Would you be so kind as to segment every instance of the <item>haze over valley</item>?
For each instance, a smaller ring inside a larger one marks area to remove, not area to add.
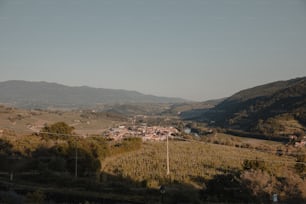
[[[306,203],[306,25],[306,5],[304,0],[258,0],[254,1],[236,0],[140,0],[89,0],[0,0],[0,203],[70,203],[85,204],[108,203],[150,204],[183,203]]]
[[[167,201],[177,200],[177,194],[186,191],[190,192],[180,198],[191,203],[210,199],[234,201],[247,201],[266,202],[267,198],[255,194],[260,192],[268,196],[270,190],[277,190],[279,199],[303,203],[305,194],[304,189],[305,161],[303,156],[306,143],[306,109],[306,77],[288,80],[270,83],[240,91],[227,98],[202,102],[192,102],[181,99],[150,96],[131,91],[97,89],[86,87],[72,87],[51,83],[41,82],[9,81],[0,83],[0,114],[0,135],[2,164],[0,182],[1,188],[5,188],[9,182],[16,182],[17,187],[29,193],[6,197],[9,199],[16,199],[21,201],[48,200],[45,196],[52,196],[50,200],[57,202],[72,200],[77,201],[88,199],[92,202],[99,202],[103,200],[114,202],[142,203],[144,197],[148,196],[144,189],[151,190],[150,202],[159,202],[158,190],[161,185],[166,185],[168,190]],[[268,189],[251,192],[250,182],[257,182],[254,176],[259,174],[264,183],[276,178],[278,183]],[[70,193],[63,193],[52,189],[58,187],[60,180],[72,178],[71,182],[66,181],[64,185],[75,190]],[[170,146],[170,164],[165,161],[165,142]],[[26,179],[23,175],[24,170],[28,174],[38,176],[39,180]],[[186,165],[176,166],[195,154],[199,159],[188,161]],[[74,195],[80,193],[78,188],[85,185],[92,190],[82,190],[82,196]],[[31,188],[25,181],[40,186],[39,190]],[[128,193],[117,191],[116,184],[129,191]],[[226,194],[237,190],[246,192],[239,195]],[[278,190],[283,184],[281,178],[290,184],[285,184],[287,189]],[[291,182],[295,187],[299,194],[292,194]],[[190,197],[189,193],[194,194],[199,191],[205,194]],[[47,182],[51,189],[44,186],[41,181]],[[135,197],[136,190],[143,192]],[[216,187],[220,179],[224,183]],[[17,165],[8,163],[13,159]],[[225,190],[224,185],[234,190]],[[87,180],[95,183],[86,184]],[[224,189],[216,192],[215,188]],[[211,166],[203,165],[211,162]],[[188,179],[200,177],[192,181]],[[99,191],[99,195],[91,194]],[[32,96],[27,100],[26,95]],[[236,162],[230,162],[235,158]]]

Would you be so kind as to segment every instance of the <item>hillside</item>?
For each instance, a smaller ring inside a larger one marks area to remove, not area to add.
[[[303,198],[305,191],[305,180],[298,178],[294,171],[294,158],[287,156],[278,156],[272,152],[262,152],[250,149],[221,145],[198,142],[187,142],[171,141],[169,144],[170,176],[166,174],[166,143],[145,143],[140,150],[106,160],[102,164],[104,182],[115,182],[117,178],[132,178],[135,183],[144,183],[149,187],[158,189],[160,185],[166,185],[167,192],[166,203],[269,203],[271,192],[276,192],[281,195],[279,199],[286,203],[303,203]],[[250,160],[252,164],[255,161],[262,165],[262,170],[250,169],[246,166]],[[297,188],[292,189],[293,186]]]
[[[216,125],[228,128],[261,133],[269,135],[275,135],[304,134],[306,123],[306,77],[287,80],[289,81],[280,81],[259,86],[241,91],[228,98],[213,108],[204,112],[202,115],[194,119],[204,121],[214,121]]]
[[[195,118],[200,117],[201,117],[202,114],[208,110],[213,108],[220,103],[226,99],[224,98],[220,98],[222,99],[207,100],[209,101],[199,102],[188,103],[176,104],[172,105],[172,107],[167,111],[173,114],[177,114],[180,115],[181,118],[186,120]]]
[[[185,102],[185,99],[175,98],[161,97],[150,95],[146,95],[135,91],[119,90],[111,89],[95,88],[84,86],[76,87],[72,87],[54,83],[43,82],[39,82],[17,81],[10,81],[0,82],[0,103],[10,105],[21,108],[72,108],[84,108],[93,107],[99,104],[112,104],[135,103],[174,103]]]
[[[36,134],[16,137],[8,135],[0,136],[0,190],[0,203],[11,203],[4,196],[15,189],[15,195],[29,200],[24,203],[38,203],[30,194],[41,195],[41,203],[270,203],[271,194],[277,193],[281,203],[305,203],[306,195],[306,182],[304,178],[304,166],[302,160],[297,160],[299,156],[305,153],[279,143],[257,140],[250,143],[227,135],[228,143],[223,145],[209,143],[197,140],[181,141],[169,140],[169,165],[170,175],[167,175],[166,142],[148,142],[142,143],[139,138],[131,138],[120,141],[111,141],[104,138],[95,136],[85,137],[56,137],[45,134]],[[159,190],[162,185],[166,189],[165,195],[161,195]],[[9,177],[10,172],[14,172],[13,182]],[[77,177],[76,179],[75,159],[77,159]],[[77,150],[78,157],[74,156]]]
[[[127,121],[127,117],[123,115],[117,113],[105,112],[93,112],[88,110],[76,111],[78,110],[66,111],[38,110],[30,110],[7,107],[0,105],[0,136],[5,133],[8,133],[12,135],[25,135],[37,132],[47,124],[52,124],[57,122],[62,121],[74,127],[75,128],[75,132],[81,135],[94,134],[100,134],[107,128],[121,124]]]

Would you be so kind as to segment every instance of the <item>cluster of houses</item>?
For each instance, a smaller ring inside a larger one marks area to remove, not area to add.
[[[138,127],[139,126],[128,127],[124,126],[120,126],[116,128],[111,128],[104,132],[103,135],[104,135],[111,139],[116,140],[120,140],[127,137],[138,137],[142,138],[143,141],[162,141],[167,139],[167,137],[171,137],[175,136],[179,134],[179,132],[176,128],[172,127],[168,127],[154,126],[150,127],[146,126],[142,126]]]
[[[289,137],[290,141],[294,144],[295,147],[302,147],[306,146],[306,136],[303,136],[299,138],[298,137],[294,135],[290,135]]]
[[[306,145],[306,137],[305,135],[301,141],[296,141],[294,145],[296,146],[294,147],[305,147]]]

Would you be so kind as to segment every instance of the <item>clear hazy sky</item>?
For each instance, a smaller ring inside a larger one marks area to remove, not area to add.
[[[86,85],[96,87],[135,90],[144,93],[165,96],[173,96],[196,100],[203,100],[228,96],[239,90],[268,82],[306,76],[306,0],[104,0],[0,0],[0,81],[16,79],[22,80],[55,82],[73,86]]]

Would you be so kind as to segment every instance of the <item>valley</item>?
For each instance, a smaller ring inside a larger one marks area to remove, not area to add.
[[[306,151],[305,143],[306,139],[304,118],[305,116],[304,105],[306,93],[304,87],[305,77],[284,82],[278,82],[242,91],[228,98],[203,102],[159,103],[94,104],[88,107],[28,108],[9,105],[4,101],[0,107],[0,191],[0,202],[7,203],[13,202],[36,203],[64,203],[68,202],[91,203],[216,203],[224,202],[229,203],[269,203],[275,193],[281,203],[303,203],[306,199]],[[163,193],[159,190],[163,187]]]

